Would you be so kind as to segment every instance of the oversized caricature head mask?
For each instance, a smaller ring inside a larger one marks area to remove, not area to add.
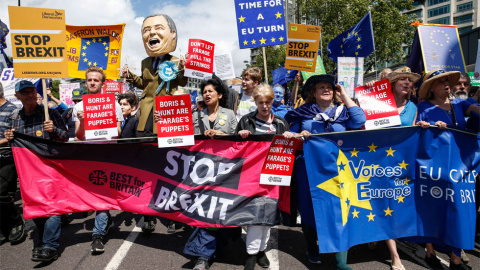
[[[172,52],[176,49],[177,39],[177,34],[176,27],[172,19],[168,16],[163,14],[149,16],[145,19],[142,25],[142,36],[146,53],[151,57],[155,57],[166,54]]]

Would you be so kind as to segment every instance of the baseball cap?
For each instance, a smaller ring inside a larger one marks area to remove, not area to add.
[[[18,82],[15,84],[15,92],[21,91],[22,90],[26,88],[35,88],[35,85],[31,82],[27,80],[23,80]]]
[[[88,93],[87,92],[84,88],[77,88],[72,91],[72,100],[81,100],[83,95]]]

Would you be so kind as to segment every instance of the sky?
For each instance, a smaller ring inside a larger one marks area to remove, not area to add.
[[[169,15],[176,23],[178,40],[176,51],[171,54],[175,56],[184,55],[188,50],[188,40],[192,38],[205,40],[215,44],[215,54],[231,52],[234,63],[235,73],[238,77],[246,66],[245,61],[249,61],[250,49],[239,50],[236,22],[235,9],[233,0],[137,0],[22,0],[20,5],[31,7],[64,9],[66,14],[66,24],[75,25],[108,25],[126,23],[123,37],[121,67],[126,63],[136,69],[131,71],[139,75],[141,62],[147,55],[144,48],[140,29],[144,18],[149,15],[161,13]],[[18,6],[18,0],[1,0],[0,5],[0,19],[10,28],[8,9],[9,5]],[[10,34],[7,37],[7,47],[6,52],[8,56],[12,56]]]

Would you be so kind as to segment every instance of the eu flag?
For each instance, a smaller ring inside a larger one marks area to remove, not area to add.
[[[373,30],[370,11],[362,20],[354,26],[341,34],[329,42],[327,47],[328,55],[333,61],[337,62],[337,57],[365,57],[372,53],[375,49],[374,43]]]
[[[90,66],[96,66],[106,70],[108,62],[109,50],[110,41],[108,36],[102,36],[100,37],[81,38],[82,40],[79,64],[78,65],[78,70],[86,70]]]
[[[284,67],[280,67],[280,68],[273,70],[272,73],[273,82],[272,85],[278,84],[283,85],[290,81],[294,79],[298,71],[289,69],[287,69]]]
[[[4,49],[7,48],[6,41],[6,37],[9,32],[7,25],[0,20],[0,49]]]

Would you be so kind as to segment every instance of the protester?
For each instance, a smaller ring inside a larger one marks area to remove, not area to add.
[[[243,71],[242,76],[242,92],[239,96],[237,101],[235,110],[237,121],[238,121],[245,115],[252,112],[256,109],[252,94],[255,87],[261,83],[262,79],[261,70],[257,67],[250,67]]]
[[[446,72],[440,69],[436,69],[429,72],[425,75],[424,80],[419,92],[419,98],[424,101],[419,104],[418,113],[417,124],[423,128],[427,128],[431,125],[437,125],[441,130],[447,127],[462,130],[466,130],[466,125],[465,116],[469,116],[472,112],[480,114],[480,106],[473,105],[465,100],[458,98],[450,100],[452,89],[458,81],[461,75],[459,71],[454,71]],[[432,243],[426,243],[426,254],[425,261],[431,268],[438,269],[442,269],[442,265],[437,257]],[[451,252],[450,261],[450,269],[469,269],[461,259],[461,249],[453,247],[449,247]]]
[[[132,138],[136,137],[136,132],[138,124],[138,118],[135,117],[134,112],[136,111],[138,104],[138,96],[134,93],[129,91],[128,93],[120,94],[117,98],[121,108],[124,120],[121,125],[121,134],[119,138]]]
[[[229,135],[234,134],[237,126],[237,120],[233,111],[225,108],[227,101],[227,86],[215,75],[210,79],[202,82],[200,86],[200,92],[203,96],[206,108],[201,111],[193,112],[193,123],[195,134],[202,134],[212,138],[216,135],[226,134]],[[184,253],[190,255],[197,257],[193,270],[204,270],[209,268],[210,262],[214,257],[217,251],[221,250],[228,240],[229,232],[236,229],[223,228],[221,229],[211,228],[196,228],[189,239],[184,249]],[[160,118],[156,115],[156,120]]]
[[[62,118],[66,124],[69,136],[69,141],[74,141],[76,137],[75,136],[75,122],[72,117],[73,113],[73,107],[71,107],[64,111],[62,115]],[[74,104],[76,104],[82,101],[82,96],[88,92],[83,88],[77,88],[72,91],[72,100]]]
[[[68,106],[55,97],[51,92],[51,88],[47,89],[47,96],[52,100],[47,103],[49,108],[55,109],[59,111],[61,114],[66,110],[68,109]]]
[[[458,81],[452,88],[452,93],[455,98],[460,98],[464,100],[468,99],[468,94],[471,88],[471,81],[469,75],[466,73],[462,72]]]
[[[289,110],[290,109],[281,102],[284,98],[285,89],[280,85],[278,84],[272,87],[275,95],[274,100],[272,107],[272,112],[276,115],[283,118],[285,115]]]
[[[268,134],[282,134],[289,130],[289,126],[285,119],[273,114],[272,109],[274,101],[277,97],[277,93],[275,93],[271,86],[264,84],[256,86],[253,92],[253,97],[257,106],[257,110],[242,117],[236,128],[236,133],[245,139],[251,134],[255,135]],[[256,264],[258,263],[262,268],[267,268],[271,265],[265,253],[270,233],[270,226],[256,226],[252,225],[247,227],[246,243],[246,247],[248,255],[244,269],[247,270],[254,270]]]
[[[108,210],[96,211],[95,224],[92,237],[93,238],[91,250],[92,253],[104,253],[104,238],[108,233],[109,231],[114,225]],[[101,90],[106,78],[104,71],[100,68],[95,66],[90,66],[86,71],[86,83],[89,94],[101,94]],[[86,140],[85,135],[85,130],[83,100],[74,106],[72,117],[75,122],[75,131],[76,137],[80,140]],[[124,120],[120,105],[115,101],[115,108],[118,134],[120,137],[121,131],[121,124]]]
[[[298,92],[299,86],[302,80],[302,77],[301,72],[297,72],[297,73],[294,80],[296,80],[295,81],[291,96],[291,99],[293,106],[295,109],[301,106],[304,102],[302,96],[301,98],[301,93]]]
[[[17,108],[12,102],[5,100],[3,86],[0,82],[0,165],[0,244],[7,240],[14,243],[22,239],[24,235],[25,222],[14,204],[14,196],[17,190],[17,173],[11,149],[8,146],[8,140],[5,138],[4,133],[9,126],[8,123],[8,119],[11,114]]]
[[[348,96],[344,88],[340,84],[335,85],[335,76],[329,75],[314,75],[307,80],[302,90],[302,97],[305,101],[304,105],[286,114],[285,119],[291,124],[290,131],[285,133],[286,137],[299,136],[303,136],[307,139],[311,134],[330,132],[344,131],[347,129],[360,129],[366,121],[366,116],[362,109],[356,105],[354,101]],[[296,170],[295,176],[298,187],[298,198],[302,221],[302,228],[307,244],[307,252],[308,260],[312,263],[321,263],[318,245],[317,244],[317,237],[313,206],[305,166],[305,161],[303,155],[299,155],[295,162]],[[351,269],[347,264],[347,251],[336,253],[337,269]],[[342,99],[345,105],[340,102]]]
[[[203,99],[203,96],[201,95],[196,97],[196,105],[194,109],[193,108],[193,112],[200,111],[204,110],[206,107],[205,103]]]
[[[36,104],[36,90],[34,84],[26,80],[22,80],[15,85],[15,97],[22,102],[23,108],[14,110],[8,118],[8,128],[4,134],[5,138],[9,141],[13,140],[14,136],[14,131],[19,133],[51,140],[59,142],[64,142],[68,141],[68,135],[65,124],[57,110],[48,109],[49,120],[45,120],[45,114],[43,105]],[[36,261],[49,261],[56,260],[59,255],[57,250],[59,246],[58,240],[61,230],[61,217],[58,215],[54,216],[33,219],[39,233],[39,244],[33,248],[31,260]]]

